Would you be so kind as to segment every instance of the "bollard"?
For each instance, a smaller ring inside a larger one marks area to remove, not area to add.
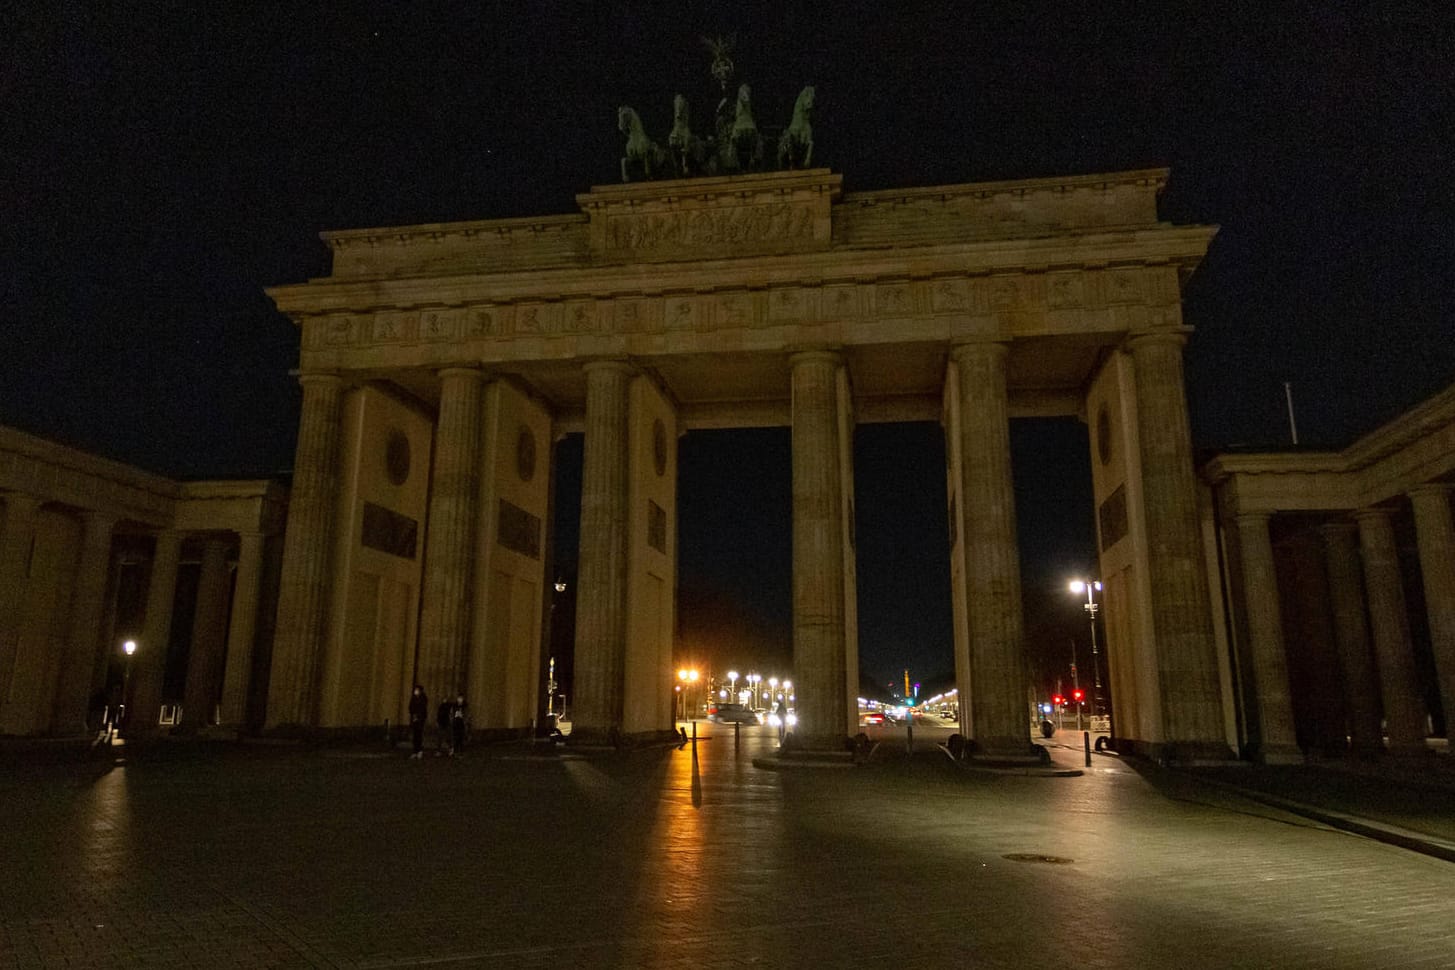
[[[692,723],[692,738],[695,742],[697,738],[697,725],[694,719]]]
[[[1090,767],[1092,762],[1091,755],[1091,743],[1089,731],[1084,731],[1083,734],[1085,761],[1085,766]]]
[[[735,754],[737,754],[740,744],[740,734],[741,722],[734,721],[734,730]]]
[[[907,754],[913,755],[913,719],[912,715],[907,715],[906,719],[907,737]]]

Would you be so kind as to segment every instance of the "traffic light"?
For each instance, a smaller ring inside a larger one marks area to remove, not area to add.
[[[1053,696],[1052,701],[1055,706],[1058,707],[1064,706],[1065,702],[1065,697],[1059,694]]]
[[[1080,689],[1074,689],[1072,693],[1072,700],[1079,704],[1084,700],[1084,691]]]

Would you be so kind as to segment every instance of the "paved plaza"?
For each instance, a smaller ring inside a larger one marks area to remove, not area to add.
[[[157,743],[86,758],[33,746],[0,751],[0,967],[665,967],[701,969],[751,967],[1448,967],[1454,965],[1455,864],[1334,829],[1182,774],[1100,756],[1077,778],[998,775],[961,770],[920,738],[917,756],[905,758],[902,739],[887,738],[867,766],[770,771],[752,766],[777,740],[770,729],[698,724],[699,743],[680,749],[542,754],[528,745],[502,745],[418,761],[385,749]],[[1082,752],[1058,739],[1050,748],[1059,764],[1078,766]]]

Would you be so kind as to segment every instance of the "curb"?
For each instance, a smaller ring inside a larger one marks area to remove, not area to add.
[[[1186,776],[1215,788],[1239,795],[1248,799],[1315,820],[1330,827],[1450,862],[1455,862],[1455,843],[1399,827],[1347,814],[1193,774]]]

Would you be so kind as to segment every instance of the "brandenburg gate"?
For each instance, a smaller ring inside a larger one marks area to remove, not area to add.
[[[800,749],[838,749],[859,729],[852,438],[857,423],[938,419],[945,429],[956,664],[963,730],[971,757],[1008,761],[1032,757],[1008,426],[1018,416],[1083,416],[1089,432],[1118,742],[1164,758],[1230,758],[1184,392],[1181,290],[1216,229],[1160,223],[1155,205],[1165,170],[849,193],[827,168],[602,186],[578,196],[575,214],[324,233],[333,260],[330,276],[268,291],[301,330],[302,411],[268,701],[267,726],[280,733],[398,722],[416,680],[434,697],[464,690],[485,729],[525,732],[538,709],[554,440],[584,431],[573,740],[618,741],[670,731],[677,539],[677,440],[699,428],[789,426],[792,434],[793,649]]]

